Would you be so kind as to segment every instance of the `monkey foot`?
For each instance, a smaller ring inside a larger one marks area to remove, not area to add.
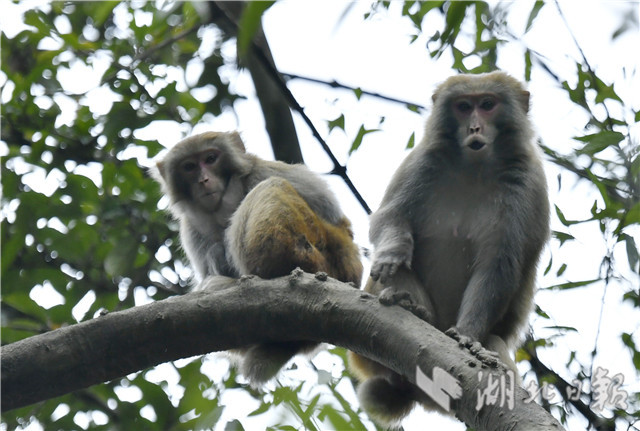
[[[480,360],[484,364],[492,368],[496,368],[498,366],[500,359],[499,353],[497,352],[486,349],[482,344],[470,336],[462,335],[456,327],[452,327],[445,331],[445,334],[457,341],[459,346],[462,348],[467,348],[471,354]]]
[[[409,311],[416,316],[425,321],[430,323],[432,320],[431,314],[426,307],[416,303],[410,293],[406,291],[398,291],[390,287],[388,287],[381,291],[378,299],[380,303],[386,306],[397,305]]]

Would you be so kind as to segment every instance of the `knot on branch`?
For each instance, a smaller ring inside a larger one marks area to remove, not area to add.
[[[336,164],[332,170],[331,173],[333,175],[337,175],[343,178],[347,177],[346,176],[346,167],[338,164]]]
[[[327,281],[328,277],[328,274],[324,272],[319,272],[315,273],[315,279],[321,281]]]
[[[249,274],[247,275],[241,275],[239,279],[239,281],[241,285],[245,285],[247,284],[257,276]]]
[[[289,286],[292,287],[296,286],[304,274],[304,271],[300,268],[298,267],[291,272],[290,275],[288,282]]]

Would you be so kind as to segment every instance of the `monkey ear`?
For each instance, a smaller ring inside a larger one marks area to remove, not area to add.
[[[246,149],[242,140],[239,133],[235,131],[228,134],[231,145],[232,144],[239,150],[243,153],[245,153]]]
[[[530,92],[525,90],[524,89],[521,93],[520,97],[520,101],[525,112],[527,113],[529,112],[530,104]]]
[[[166,170],[165,166],[164,161],[159,161],[156,163],[156,167],[155,171],[152,167],[151,172],[154,173],[156,172],[159,173],[161,178],[164,179],[166,178]]]

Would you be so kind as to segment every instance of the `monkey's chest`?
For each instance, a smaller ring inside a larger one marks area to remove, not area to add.
[[[463,296],[474,270],[478,254],[483,252],[483,244],[491,236],[496,224],[495,211],[491,205],[475,204],[471,201],[443,202],[426,213],[429,215],[422,220],[423,225],[415,229],[413,266],[436,307],[436,326],[443,331],[455,325]]]
[[[421,213],[423,216],[415,230],[419,238],[430,239],[437,242],[446,244],[450,242],[456,243],[460,240],[475,242],[480,240],[494,229],[497,218],[498,209],[490,195],[479,192],[475,195],[467,194],[451,194],[443,193],[432,202],[427,204]]]

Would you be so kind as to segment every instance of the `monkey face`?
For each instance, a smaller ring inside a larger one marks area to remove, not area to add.
[[[226,180],[223,176],[219,167],[220,159],[220,150],[213,148],[197,153],[183,159],[180,163],[178,168],[180,176],[188,188],[191,199],[202,209],[206,211],[216,211],[221,203],[226,185]]]
[[[464,152],[474,158],[479,157],[484,157],[494,142],[498,134],[498,129],[496,126],[496,117],[499,116],[502,109],[502,105],[497,94],[491,93],[484,93],[480,94],[463,94],[453,99],[451,108],[458,124],[457,131],[457,141],[462,147]]]

